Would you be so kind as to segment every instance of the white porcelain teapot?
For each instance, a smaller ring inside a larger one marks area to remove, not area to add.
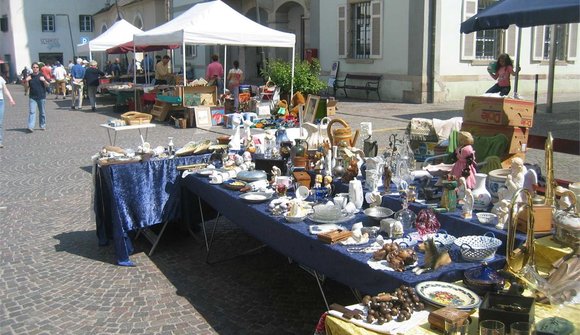
[[[327,117],[323,117],[318,125],[310,122],[303,122],[302,127],[306,130],[307,134],[306,141],[307,141],[309,150],[316,150],[324,141],[328,139],[327,134],[327,126],[331,119]]]

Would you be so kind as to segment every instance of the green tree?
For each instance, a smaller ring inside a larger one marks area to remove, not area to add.
[[[295,63],[294,84],[294,92],[300,91],[305,97],[309,94],[317,94],[326,87],[326,83],[319,79],[321,68],[319,61],[315,58],[312,62],[304,61],[298,61]],[[280,89],[282,95],[289,95],[291,90],[291,85],[292,75],[291,68],[292,64],[290,62],[278,59],[267,61],[267,63],[260,74],[267,80],[268,78],[276,84]]]

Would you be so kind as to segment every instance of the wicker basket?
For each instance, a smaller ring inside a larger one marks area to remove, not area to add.
[[[480,261],[493,259],[497,249],[502,243],[499,239],[495,238],[494,234],[490,232],[484,234],[484,236],[476,236],[474,235],[457,238],[454,242],[460,249],[462,257],[466,260],[471,261]]]
[[[134,111],[130,111],[132,112],[127,112],[121,115],[121,119],[125,121],[127,125],[133,125],[148,124],[150,123],[153,116],[150,114],[142,113]]]

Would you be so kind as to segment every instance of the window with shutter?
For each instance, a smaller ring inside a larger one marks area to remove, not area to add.
[[[476,32],[468,34],[461,34],[461,60],[475,60],[475,44]],[[464,0],[463,5],[463,21],[468,19],[477,13],[478,4],[477,0]]]
[[[371,41],[370,48],[371,52],[370,54],[371,58],[381,58],[382,56],[382,1],[371,1]]]
[[[568,40],[568,45],[566,59],[568,61],[575,61],[577,58],[577,52],[578,30],[578,23],[574,23],[569,25]]]
[[[541,61],[543,60],[544,48],[544,26],[537,26],[533,28],[532,44],[532,48],[533,52],[532,59],[534,61]]]
[[[339,5],[338,8],[338,56],[341,58],[346,58],[347,56],[347,5]]]

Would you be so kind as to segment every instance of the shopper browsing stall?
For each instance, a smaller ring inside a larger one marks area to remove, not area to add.
[[[89,102],[90,100],[91,109],[94,113],[96,110],[96,95],[99,84],[99,78],[105,75],[104,73],[97,68],[98,63],[93,60],[89,64],[89,66],[86,70],[85,75],[86,85],[87,83],[88,94]]]
[[[83,100],[84,78],[86,69],[82,65],[83,60],[80,58],[77,59],[77,64],[73,66],[71,71],[72,85],[72,94],[71,109],[75,109],[75,105],[78,100],[78,105],[76,108],[81,109],[82,107]]]
[[[239,104],[239,90],[240,86],[244,79],[244,75],[243,71],[239,67],[239,63],[236,59],[233,63],[233,68],[229,70],[227,78],[227,87],[228,89],[234,97],[234,108],[236,112],[238,112]]]
[[[223,94],[223,84],[224,70],[223,66],[219,61],[218,55],[214,54],[212,57],[212,62],[207,66],[206,73],[206,79],[210,86],[217,86],[218,90],[218,94]]]

